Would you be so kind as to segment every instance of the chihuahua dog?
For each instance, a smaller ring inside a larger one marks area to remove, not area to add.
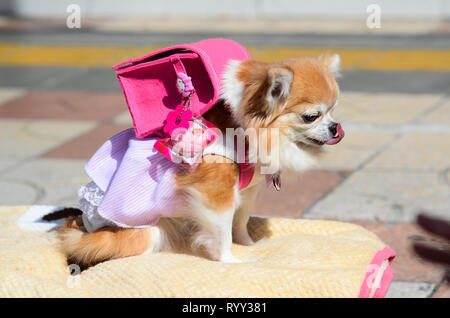
[[[250,245],[254,243],[247,230],[247,224],[259,186],[266,177],[260,170],[261,164],[257,154],[254,177],[246,188],[239,190],[239,165],[233,161],[209,152],[195,169],[187,171],[182,169],[177,173],[175,182],[180,196],[184,197],[185,207],[171,216],[160,218],[157,224],[146,228],[122,228],[114,226],[107,226],[90,233],[85,231],[81,217],[71,217],[59,231],[63,249],[69,261],[87,267],[107,260],[161,251],[183,252],[204,256],[212,260],[223,262],[242,262],[233,256],[230,249],[233,241],[239,244]],[[332,112],[338,104],[339,90],[335,78],[340,70],[340,59],[338,55],[310,58],[302,57],[271,64],[251,60],[230,62],[223,76],[221,97],[215,106],[203,116],[224,132],[229,128],[255,129],[257,135],[266,134],[269,129],[278,129],[276,147],[270,147],[267,152],[268,158],[277,160],[277,172],[272,174],[278,177],[280,171],[302,172],[312,167],[324,144],[337,144],[345,135],[340,125],[332,117]],[[250,143],[260,143],[251,139]]]

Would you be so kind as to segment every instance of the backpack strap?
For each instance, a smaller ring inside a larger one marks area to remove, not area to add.
[[[239,166],[239,180],[238,189],[241,190],[247,187],[251,182],[253,178],[255,171],[254,164],[246,162],[241,163],[237,163],[237,159],[238,157],[236,149],[227,147],[225,140],[226,138],[218,139],[210,144],[205,148],[203,152],[203,156],[210,154],[222,156],[232,161],[236,162]]]
[[[183,98],[187,98],[193,93],[194,89],[194,88],[192,84],[191,77],[188,76],[185,68],[184,65],[178,55],[175,55],[171,56],[171,61],[177,75],[177,86],[180,93],[182,94]]]
[[[171,57],[170,59],[172,63],[176,73],[182,72],[183,73],[187,75],[186,69],[185,68],[181,60],[177,54],[176,54],[172,56]]]

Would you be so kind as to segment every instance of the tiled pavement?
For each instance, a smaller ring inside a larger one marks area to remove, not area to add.
[[[257,199],[255,215],[335,219],[357,223],[374,232],[398,253],[394,264],[395,280],[388,294],[389,297],[450,297],[450,287],[443,280],[445,270],[442,266],[420,259],[411,248],[414,241],[443,242],[440,238],[421,230],[414,222],[417,213],[423,211],[448,219],[450,215],[450,93],[447,86],[438,81],[438,88],[425,93],[408,88],[408,83],[396,84],[404,88],[397,90],[376,91],[371,87],[343,91],[336,117],[342,120],[347,135],[340,144],[328,148],[317,169],[295,177],[283,177],[283,190],[278,193],[271,188],[263,188]],[[117,89],[106,89],[100,79],[105,78],[105,70],[82,71],[78,81],[89,81],[89,89],[65,88],[45,88],[28,83],[20,77],[14,86],[3,77],[0,82],[10,84],[0,87],[0,205],[32,204],[75,205],[77,188],[89,180],[82,169],[86,161],[108,137],[132,125],[123,96]],[[56,67],[47,74],[62,71]],[[437,73],[437,77],[448,76],[448,73]],[[51,75],[43,79],[36,78],[32,81],[51,79]]]

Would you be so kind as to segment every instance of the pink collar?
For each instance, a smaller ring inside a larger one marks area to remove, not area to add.
[[[240,174],[239,175],[239,188],[237,189],[241,190],[245,189],[251,182],[253,178],[255,172],[255,168],[253,164],[247,163],[239,163]],[[228,104],[224,104],[224,109],[232,116],[232,112],[230,107]]]

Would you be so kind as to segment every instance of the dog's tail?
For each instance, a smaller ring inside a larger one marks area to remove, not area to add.
[[[63,208],[63,209],[50,213],[42,217],[43,220],[47,221],[51,221],[70,217],[74,216],[78,216],[82,214],[82,211],[76,208]]]
[[[59,231],[59,235],[62,241],[62,247],[64,252],[67,256],[69,264],[77,264],[83,269],[101,262],[113,259],[139,255],[157,248],[159,231],[158,227],[152,227],[140,229],[131,228],[105,227],[95,232],[90,233],[84,232],[81,228],[81,219],[77,218],[71,217]]]

